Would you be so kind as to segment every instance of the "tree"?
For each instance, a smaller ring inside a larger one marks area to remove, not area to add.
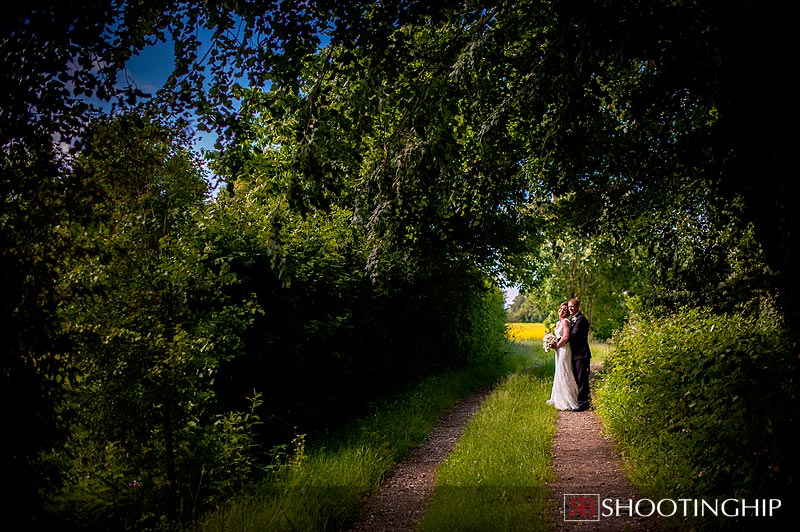
[[[780,190],[787,181],[786,145],[778,124],[779,108],[790,101],[785,92],[788,60],[784,41],[787,34],[772,25],[775,4],[744,2],[659,4],[581,2],[574,9],[554,11],[551,31],[552,53],[540,55],[542,70],[553,74],[542,91],[535,92],[531,109],[552,109],[551,114],[532,115],[531,143],[547,155],[535,164],[539,174],[560,199],[559,219],[585,232],[604,231],[617,238],[627,235],[665,250],[661,266],[674,272],[687,264],[680,258],[685,241],[662,238],[678,229],[694,226],[706,235],[714,227],[725,227],[727,215],[730,229],[737,220],[742,222],[737,232],[744,234],[751,221],[757,242],[764,247],[767,262],[779,273],[774,282],[782,297],[796,293],[796,245],[784,240],[794,232],[795,219],[785,215],[785,204],[772,187],[756,186],[759,176]],[[758,63],[758,78],[738,75]],[[797,318],[789,304],[784,310],[792,324]],[[649,224],[664,229],[640,232]],[[696,278],[710,279],[708,269]],[[710,284],[691,291],[708,290]],[[758,102],[768,102],[769,110]]]
[[[62,294],[59,316],[71,345],[68,366],[75,375],[64,408],[70,419],[70,436],[63,453],[74,461],[63,491],[67,509],[85,497],[96,498],[96,506],[109,505],[113,510],[96,512],[102,518],[117,514],[107,526],[136,528],[157,516],[166,515],[173,522],[190,522],[207,497],[213,497],[230,475],[247,476],[247,471],[228,472],[217,447],[228,438],[224,431],[236,428],[222,421],[228,413],[216,400],[214,382],[221,365],[239,353],[242,336],[256,310],[246,300],[232,301],[225,295],[236,282],[225,261],[214,257],[214,244],[207,234],[207,185],[184,143],[169,128],[138,115],[126,115],[96,122],[87,129],[70,175],[70,190],[75,207],[67,229],[77,248],[63,265]]]

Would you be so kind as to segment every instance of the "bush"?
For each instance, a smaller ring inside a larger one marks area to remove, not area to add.
[[[795,454],[789,443],[796,400],[796,358],[792,356],[778,316],[768,312],[754,318],[733,314],[711,315],[701,308],[662,317],[638,316],[613,337],[613,349],[598,380],[596,394],[597,409],[618,440],[630,466],[634,482],[655,494],[675,499],[681,497],[721,496],[762,498],[784,494],[792,487],[792,473],[795,469]]]

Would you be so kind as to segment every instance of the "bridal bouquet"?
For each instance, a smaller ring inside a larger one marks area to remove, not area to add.
[[[556,337],[550,333],[546,333],[543,338],[543,347],[545,351],[550,350],[548,349],[553,349],[556,343]]]

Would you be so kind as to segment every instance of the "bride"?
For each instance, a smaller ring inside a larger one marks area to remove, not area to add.
[[[547,403],[559,410],[566,410],[570,411],[578,406],[577,401],[578,389],[572,371],[572,357],[569,343],[570,325],[568,318],[568,306],[565,301],[559,306],[558,311],[559,320],[555,328],[556,342],[554,348],[556,352],[555,357],[555,371],[551,395]]]

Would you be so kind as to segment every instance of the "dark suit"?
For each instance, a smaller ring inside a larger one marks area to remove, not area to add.
[[[585,409],[589,407],[590,403],[590,397],[589,374],[591,354],[588,341],[588,336],[590,324],[587,318],[579,311],[570,318],[571,324],[569,342],[571,348],[573,373],[578,387],[578,408]]]

